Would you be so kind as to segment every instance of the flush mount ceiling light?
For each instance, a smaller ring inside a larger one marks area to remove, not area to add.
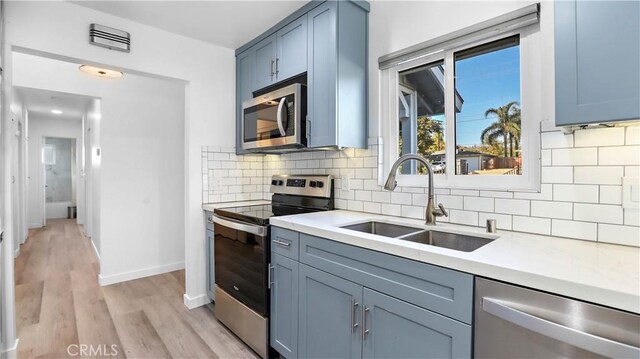
[[[100,77],[107,78],[119,78],[123,76],[122,72],[106,69],[96,67],[87,65],[81,65],[79,68],[80,71],[89,74]]]
[[[52,111],[51,109],[51,113],[58,115],[62,114],[62,111],[57,109],[53,109]]]

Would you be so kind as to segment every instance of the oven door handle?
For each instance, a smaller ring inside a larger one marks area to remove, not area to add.
[[[277,113],[277,118],[276,120],[281,137],[285,137],[286,135],[286,130],[285,130],[282,116],[285,104],[286,104],[286,97],[282,97],[280,101],[278,106]]]
[[[240,231],[247,232],[262,237],[266,236],[268,231],[268,227],[249,224],[231,220],[225,219],[219,216],[214,214],[212,217],[214,223],[233,229]]]

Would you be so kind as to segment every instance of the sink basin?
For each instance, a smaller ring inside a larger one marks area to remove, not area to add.
[[[471,252],[493,241],[495,239],[489,238],[479,237],[459,234],[429,230],[427,230],[403,236],[397,239],[408,241],[431,245],[466,252]]]
[[[418,232],[424,230],[420,228],[411,227],[389,223],[373,221],[360,223],[340,227],[342,228],[372,234],[389,237],[398,237]]]

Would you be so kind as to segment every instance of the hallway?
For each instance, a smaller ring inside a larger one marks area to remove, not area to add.
[[[17,325],[19,341],[18,358],[62,358],[82,356],[102,357],[155,358],[256,358],[255,354],[213,318],[212,304],[189,311],[183,304],[184,282],[184,271],[178,271],[102,287],[98,285],[99,266],[90,241],[82,235],[75,220],[49,220],[46,228],[31,230],[27,241],[21,248],[21,253],[15,262]],[[86,355],[77,355],[86,344]]]

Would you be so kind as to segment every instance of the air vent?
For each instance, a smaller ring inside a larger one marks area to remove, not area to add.
[[[89,34],[90,43],[94,45],[103,47],[113,50],[126,52],[130,52],[130,35],[128,32],[97,24],[91,24]]]

